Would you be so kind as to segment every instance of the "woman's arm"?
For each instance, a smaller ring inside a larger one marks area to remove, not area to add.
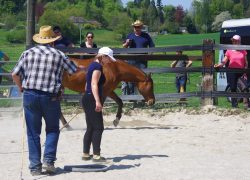
[[[177,60],[176,60],[172,62],[170,66],[172,67],[170,68],[174,68],[176,66],[177,62]]]
[[[188,60],[188,62],[186,66],[186,67],[190,67],[192,65],[192,61],[190,60]]]
[[[99,96],[98,87],[98,83],[101,75],[101,71],[97,70],[94,70],[92,75],[91,86],[92,90],[96,103],[96,109],[94,109],[98,112],[101,112],[102,110],[102,106],[101,101]]]
[[[225,56],[220,64],[215,64],[214,67],[222,67],[227,63],[228,59],[228,58],[229,57]]]

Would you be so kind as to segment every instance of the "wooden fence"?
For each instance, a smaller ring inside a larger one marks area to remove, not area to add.
[[[215,73],[220,72],[225,72],[250,73],[250,69],[239,70],[239,69],[218,68],[216,69],[214,68],[215,60],[215,49],[245,49],[250,50],[250,46],[242,45],[216,45],[213,40],[204,40],[202,45],[180,46],[176,46],[156,48],[113,48],[115,58],[125,60],[127,59],[151,61],[156,60],[168,61],[189,59],[195,61],[202,61],[202,67],[176,68],[150,68],[144,69],[145,72],[158,73],[165,73],[188,72],[199,72],[202,74],[201,89],[202,90],[194,92],[178,93],[173,93],[155,94],[156,98],[156,101],[160,101],[164,99],[173,98],[179,98],[200,97],[202,105],[212,105],[216,104],[216,97],[238,97],[240,98],[245,97],[250,98],[250,93],[230,93],[226,92],[216,91],[216,77]],[[68,48],[59,49],[69,56],[72,57],[84,59],[94,57],[98,50],[98,49],[69,48]],[[184,55],[178,56],[174,54],[166,54],[166,53],[179,51],[177,50],[188,51],[201,51],[202,56],[190,56]],[[141,100],[144,98],[139,95],[124,95],[120,96],[123,101],[137,100]],[[71,100],[75,100],[79,101],[80,95],[72,95],[68,94],[64,96],[64,100],[68,101]],[[10,77],[10,73],[0,73],[2,75]]]

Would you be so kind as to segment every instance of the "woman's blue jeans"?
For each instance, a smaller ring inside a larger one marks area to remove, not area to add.
[[[25,90],[23,96],[23,104],[24,110],[27,129],[27,134],[29,153],[29,157],[30,165],[29,167],[31,171],[41,169],[41,148],[40,137],[42,125],[42,117],[45,121],[46,129],[46,136],[44,154],[43,158],[43,162],[49,163],[53,163],[56,159],[57,146],[59,137],[59,120],[61,112],[60,105],[59,101],[54,94],[36,90]]]

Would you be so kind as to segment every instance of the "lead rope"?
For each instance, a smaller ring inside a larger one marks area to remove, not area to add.
[[[25,139],[24,141],[25,135],[25,120],[24,109],[23,107],[22,114],[23,127],[22,138],[22,157],[21,164],[20,175],[20,179],[23,180],[23,171],[24,157],[24,147]]]
[[[79,109],[77,108],[75,109],[73,114],[75,114],[70,120],[60,128],[60,132],[64,128],[69,125],[70,122],[73,120],[75,117],[81,113],[80,111],[78,113],[75,112]],[[75,113],[76,113],[76,114]]]

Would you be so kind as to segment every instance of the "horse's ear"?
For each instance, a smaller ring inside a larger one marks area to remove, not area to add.
[[[150,78],[151,78],[152,73],[151,72],[146,75]]]

